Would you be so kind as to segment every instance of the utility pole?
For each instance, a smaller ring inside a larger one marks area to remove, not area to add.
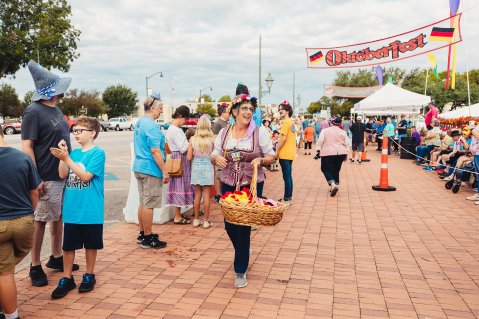
[[[259,37],[259,79],[258,86],[259,94],[258,92],[259,107],[261,107],[262,99],[262,89],[261,80],[262,66],[261,47],[261,34]]]

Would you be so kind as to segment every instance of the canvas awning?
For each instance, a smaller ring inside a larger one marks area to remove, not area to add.
[[[418,114],[423,106],[427,105],[432,99],[428,96],[409,91],[399,87],[391,83],[388,83],[377,91],[354,105],[354,109],[356,113],[376,115],[387,115],[410,114]]]

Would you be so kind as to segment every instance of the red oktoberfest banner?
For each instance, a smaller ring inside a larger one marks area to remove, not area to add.
[[[429,25],[393,36],[373,41],[344,46],[327,48],[306,48],[307,60],[307,67],[324,69],[327,68],[341,68],[373,66],[392,62],[417,56],[441,49],[462,41],[460,29],[460,23],[461,13],[457,15],[459,21],[455,27],[451,27],[454,23],[454,16],[441,20]]]

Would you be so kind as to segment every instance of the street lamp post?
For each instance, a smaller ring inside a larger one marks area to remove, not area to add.
[[[158,72],[157,72],[149,76],[147,76],[145,77],[146,85],[146,97],[148,97],[148,79],[158,74],[160,74],[160,77],[163,77],[163,75],[161,71],[160,71]]]
[[[210,86],[203,89],[200,89],[199,102],[198,100],[199,105],[201,103],[202,91],[204,91],[208,89],[211,91],[212,91],[212,86]]]
[[[257,105],[261,106],[262,100],[263,95],[268,94],[270,94],[271,88],[273,84],[274,80],[271,75],[271,73],[268,73],[268,75],[265,81],[267,85],[268,90],[263,92],[262,87],[262,83],[261,79],[262,73],[262,65],[261,44],[261,34],[259,37],[259,77],[258,100],[259,104]]]

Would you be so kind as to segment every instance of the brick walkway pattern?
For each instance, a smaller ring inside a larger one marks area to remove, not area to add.
[[[392,155],[389,161],[389,181],[398,191],[386,193],[370,190],[379,182],[380,154],[370,148],[371,163],[358,164],[344,163],[340,190],[336,198],[328,197],[328,186],[320,170],[320,162],[301,154],[294,162],[294,202],[282,221],[274,227],[261,227],[252,232],[252,256],[248,273],[248,287],[241,289],[234,289],[233,248],[223,227],[221,211],[213,204],[212,217],[214,228],[205,229],[169,224],[153,226],[162,239],[168,241],[168,247],[161,250],[144,250],[136,244],[137,225],[119,224],[105,231],[105,249],[99,252],[96,270],[97,284],[93,292],[80,295],[76,289],[63,299],[51,300],[50,295],[61,275],[46,269],[50,285],[42,288],[31,287],[26,269],[17,274],[21,318],[275,318],[479,318],[479,207],[463,199],[472,192],[462,187],[457,195],[446,189],[435,173],[426,172],[408,161]],[[283,191],[282,172],[268,172],[264,193],[270,198],[280,198]],[[81,270],[85,270],[84,253],[79,251],[77,258]],[[78,286],[82,274],[80,270],[75,277]]]

